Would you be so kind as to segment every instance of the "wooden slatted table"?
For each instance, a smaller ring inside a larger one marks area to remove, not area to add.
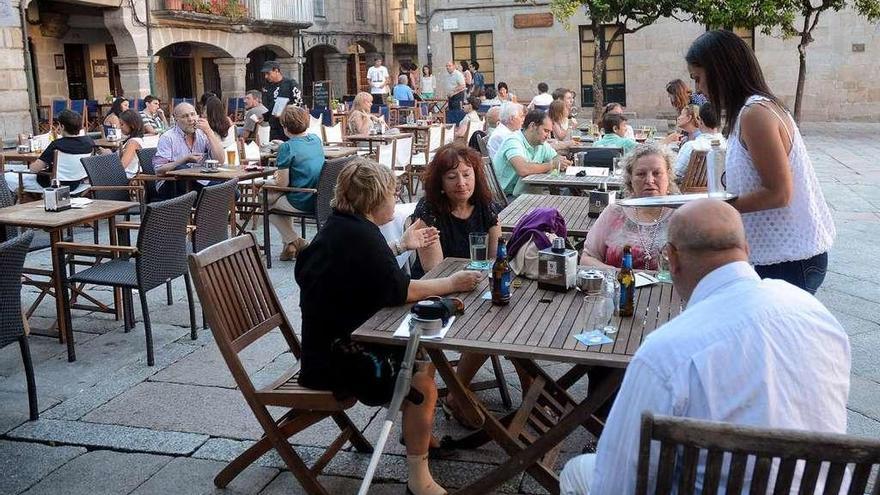
[[[539,289],[536,281],[524,280],[522,286],[513,290],[509,306],[495,306],[480,297],[489,287],[488,277],[474,291],[457,295],[465,302],[466,313],[458,318],[443,341],[422,340],[422,345],[431,357],[447,386],[486,419],[482,430],[454,443],[460,447],[475,447],[494,440],[510,455],[508,461],[459,492],[467,494],[487,493],[524,469],[551,493],[558,493],[558,479],[552,469],[557,445],[582,424],[598,437],[603,423],[592,415],[607,403],[620,386],[624,371],[645,336],[678,314],[682,308],[682,301],[669,283],[647,286],[636,291],[635,316],[631,318],[613,317],[619,328],[611,344],[587,347],[574,339],[593,308],[585,305],[583,295],[575,290],[561,293]],[[449,350],[505,356],[533,379],[526,389],[520,409],[497,419],[481,401],[459,380],[443,351]],[[392,334],[409,311],[410,305],[382,309],[352,334],[354,340],[391,345],[405,345],[406,340],[393,338]],[[464,269],[470,260],[449,258],[425,275],[428,279],[443,277]],[[570,363],[576,365],[556,382],[540,368],[536,360]],[[565,390],[588,372],[590,376],[589,392],[586,399],[577,402]]]
[[[498,218],[502,231],[512,231],[523,216],[538,207],[547,207],[556,208],[565,220],[569,236],[585,237],[589,229],[596,220],[587,215],[589,208],[589,198],[580,196],[537,195],[533,194],[522,194],[501,211]]]
[[[57,212],[45,212],[42,201],[22,203],[0,209],[0,225],[39,229],[49,232],[52,251],[52,273],[37,273],[49,277],[54,292],[48,294],[56,299],[56,318],[60,339],[67,339],[68,358],[71,362],[75,360],[75,354],[73,346],[73,336],[64,323],[64,310],[62,298],[58,296],[63,289],[61,273],[65,261],[57,259],[56,243],[61,241],[63,230],[69,227],[104,219],[109,219],[110,244],[116,244],[115,216],[124,213],[139,203],[133,202],[102,200],[94,200],[84,208],[74,208]],[[107,306],[82,293],[78,293],[98,305],[99,311],[116,313],[117,319],[121,316],[121,292],[114,291],[115,310],[111,311]]]
[[[606,176],[584,176],[580,177],[572,175],[558,174],[534,174],[519,179],[528,185],[533,186],[556,188],[564,187],[577,190],[588,189],[599,189],[604,186],[610,189],[623,189],[623,181],[622,177],[612,175]]]

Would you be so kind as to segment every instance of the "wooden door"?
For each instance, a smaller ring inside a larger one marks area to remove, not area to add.
[[[65,44],[65,62],[68,85],[68,91],[69,99],[88,99],[88,90],[86,76],[86,68],[84,51],[88,46],[81,44]]]
[[[121,85],[121,81],[119,67],[114,61],[118,54],[115,45],[109,43],[106,47],[106,53],[108,64],[108,71],[110,90],[114,96],[122,96],[124,93]],[[102,100],[104,96],[95,94],[95,99]]]
[[[202,68],[204,93],[212,92],[222,98],[219,70],[213,58],[202,58]],[[229,95],[229,97],[233,97],[235,95]]]

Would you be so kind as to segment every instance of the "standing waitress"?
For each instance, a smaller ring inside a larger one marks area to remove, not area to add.
[[[753,51],[736,35],[728,30],[708,31],[695,40],[686,54],[689,72],[698,89],[709,98],[712,104],[726,115],[723,133],[729,137],[725,167],[727,191],[739,196],[732,204],[742,215],[750,251],[750,261],[762,278],[782,279],[814,294],[824,280],[828,261],[828,253],[835,236],[835,228],[801,135],[794,121],[777,97],[770,92]]]

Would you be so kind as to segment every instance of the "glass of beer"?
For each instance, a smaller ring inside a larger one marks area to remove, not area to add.
[[[226,160],[227,164],[229,167],[233,167],[237,165],[236,163],[236,159],[237,153],[235,150],[227,150],[226,153]]]

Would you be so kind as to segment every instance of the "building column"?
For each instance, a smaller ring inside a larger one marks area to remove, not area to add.
[[[126,97],[135,98],[142,98],[149,94],[150,90],[149,77],[149,57],[114,57],[113,62],[119,66],[121,86]],[[159,57],[153,57],[154,66]]]
[[[332,82],[331,84],[333,97],[341,101],[342,96],[346,93],[347,87],[347,82],[348,54],[334,53],[325,55],[327,67],[327,76]]]
[[[225,99],[243,96],[246,90],[246,71],[249,58],[218,58],[213,61],[218,67],[220,78],[220,87],[223,98]]]
[[[300,77],[300,63],[298,62],[296,57],[290,57],[288,58],[277,58],[275,61],[279,63],[282,74],[286,78],[294,80],[300,85],[302,84]]]

